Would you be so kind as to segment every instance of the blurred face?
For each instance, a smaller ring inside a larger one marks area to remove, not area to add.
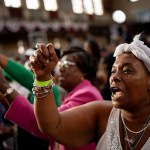
[[[150,78],[149,73],[147,69],[144,64],[131,53],[123,53],[117,57],[115,62],[112,68],[112,71],[110,79],[110,85],[112,93],[112,100],[113,106],[118,108],[129,109],[134,110],[134,108],[137,109],[142,107],[145,106],[150,103],[149,90]]]
[[[84,48],[87,53],[92,54],[91,48],[89,43],[87,42],[84,43]]]
[[[58,66],[59,72],[58,79],[60,86],[62,86],[65,90],[69,92],[82,81],[83,74],[79,69],[76,64],[75,58],[73,54],[68,54],[70,55],[66,55],[58,62]]]

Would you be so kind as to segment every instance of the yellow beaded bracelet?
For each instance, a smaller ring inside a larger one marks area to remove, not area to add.
[[[34,85],[41,87],[47,86],[51,84],[52,82],[53,84],[53,80],[51,79],[47,81],[39,81],[35,80],[34,83]]]

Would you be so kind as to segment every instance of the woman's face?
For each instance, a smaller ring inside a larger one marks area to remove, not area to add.
[[[150,78],[149,73],[143,62],[138,59],[131,53],[123,53],[117,57],[115,62],[112,68],[112,72],[110,78],[110,85],[112,93],[112,102],[114,107],[126,109],[130,109],[132,110],[140,108],[148,104],[150,99],[149,94]]]
[[[81,82],[84,76],[82,72],[79,69],[76,64],[75,54],[69,54],[64,56],[63,56],[59,62],[58,63],[59,73],[58,77],[59,85],[65,89],[65,90],[69,92],[76,86]]]

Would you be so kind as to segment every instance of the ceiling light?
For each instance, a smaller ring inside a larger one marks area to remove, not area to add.
[[[130,2],[135,2],[139,0],[137,0],[130,0]]]
[[[112,17],[114,21],[118,23],[122,23],[125,22],[126,18],[126,16],[124,12],[120,10],[117,10],[113,12]]]

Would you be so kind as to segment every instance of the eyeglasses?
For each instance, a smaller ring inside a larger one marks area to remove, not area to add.
[[[58,67],[61,67],[59,68],[63,67],[68,68],[70,66],[76,66],[76,63],[66,60],[62,61],[59,61],[58,63]]]

